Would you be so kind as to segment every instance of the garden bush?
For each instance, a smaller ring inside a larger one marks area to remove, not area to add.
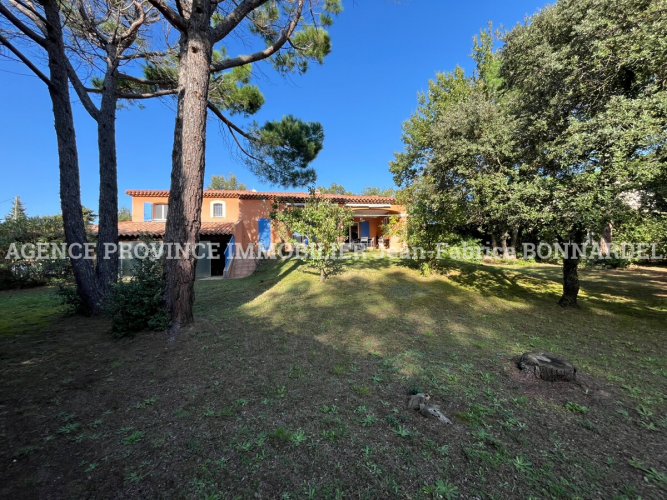
[[[114,285],[110,299],[105,309],[112,321],[112,331],[116,337],[130,336],[137,332],[144,330],[160,331],[166,329],[168,323],[162,302],[163,286],[162,261],[156,257],[155,252],[148,243],[146,258],[135,260],[133,270],[134,274],[129,280],[121,281]]]

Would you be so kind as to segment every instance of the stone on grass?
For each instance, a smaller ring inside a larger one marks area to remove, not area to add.
[[[408,409],[417,410],[423,416],[427,418],[437,418],[441,423],[453,424],[440,410],[438,406],[427,405],[427,402],[431,397],[423,393],[419,393],[411,396],[408,402]]]
[[[571,381],[575,379],[577,370],[575,366],[564,358],[557,355],[545,352],[527,352],[522,355],[518,363],[518,367],[523,371],[528,371],[533,373],[537,378],[548,381]]]
[[[440,422],[448,424],[452,424],[451,420],[446,417],[440,410],[438,406],[428,406],[422,403],[420,406],[419,411],[422,416],[429,418],[437,418]]]
[[[421,405],[426,401],[427,401],[431,398],[429,396],[423,393],[417,393],[419,394],[412,395],[409,400],[408,405],[408,409],[419,410]]]

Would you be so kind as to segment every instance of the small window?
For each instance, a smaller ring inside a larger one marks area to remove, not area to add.
[[[293,237],[296,242],[296,243],[300,244],[304,243],[304,236],[297,232],[295,232],[294,234],[293,232]]]
[[[211,217],[220,218],[224,218],[226,215],[226,209],[225,202],[213,202],[211,205]]]
[[[153,219],[156,220],[160,221],[164,221],[167,219],[167,215],[168,205],[166,204],[155,204],[154,207],[154,215]]]

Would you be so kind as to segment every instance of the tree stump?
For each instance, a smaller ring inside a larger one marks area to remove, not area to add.
[[[553,354],[542,352],[527,352],[522,355],[518,362],[519,369],[533,372],[537,378],[548,381],[570,381],[575,379],[577,370],[575,366],[564,358]]]

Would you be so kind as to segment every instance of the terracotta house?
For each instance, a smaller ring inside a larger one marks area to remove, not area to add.
[[[251,259],[231,259],[231,249],[245,249],[252,245],[271,249],[273,244],[281,244],[279,236],[272,226],[268,215],[275,200],[299,205],[309,199],[309,192],[270,192],[205,190],[203,197],[200,241],[215,243],[218,250],[197,263],[197,277],[219,276],[234,277],[247,276],[253,272],[256,262]],[[396,204],[394,198],[373,196],[324,194],[320,195],[354,211],[354,223],[349,229],[347,243],[362,243],[372,248],[381,245],[394,249],[400,248],[401,242],[396,238],[383,238],[381,226],[389,216],[405,216],[405,207]],[[159,240],[164,237],[169,191],[165,190],[129,190],[125,193],[132,197],[132,221],[119,223],[119,240],[124,241],[136,241],[144,235]]]

